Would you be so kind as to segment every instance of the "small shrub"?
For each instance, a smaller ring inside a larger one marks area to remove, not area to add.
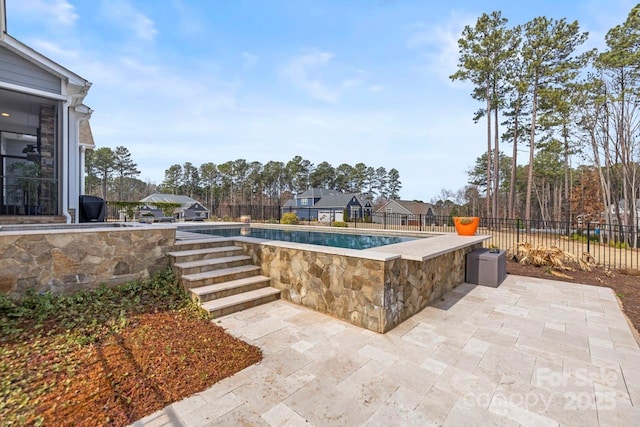
[[[234,219],[230,216],[226,215],[222,218],[222,221],[227,222],[232,222],[233,220]]]
[[[571,240],[578,241],[584,243],[588,242],[587,241],[587,235],[583,234],[580,230],[579,232],[575,232],[570,236]],[[596,233],[591,233],[589,236],[589,240],[594,241],[599,241],[599,237]]]
[[[295,225],[299,223],[299,219],[297,215],[296,214],[292,212],[287,212],[289,213],[284,213],[281,218],[281,224]]]
[[[347,227],[347,223],[343,221],[335,221],[331,223],[332,228],[333,227]]]
[[[269,218],[266,222],[266,223],[271,224],[277,224],[278,222],[277,220],[273,218]]]
[[[459,223],[463,225],[467,225],[471,224],[474,220],[474,217],[458,217],[458,219]]]
[[[618,242],[611,242],[610,241],[609,246],[617,249],[630,249],[630,247],[628,243],[620,241],[616,241]]]

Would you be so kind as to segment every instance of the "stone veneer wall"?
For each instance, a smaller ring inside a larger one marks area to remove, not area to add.
[[[42,211],[38,214],[45,215],[53,215],[57,214],[58,202],[58,188],[52,180],[56,178],[56,114],[55,106],[43,105],[40,107],[39,122],[39,137],[38,148],[41,156],[39,164],[41,172],[41,178],[45,179],[39,185],[38,203]]]
[[[453,251],[424,261],[412,261],[400,257],[388,260],[380,260],[331,254],[317,251],[288,248],[280,246],[237,242],[242,245],[245,253],[251,255],[255,264],[261,266],[263,275],[271,277],[271,285],[282,291],[282,298],[337,317],[359,326],[381,333],[385,333],[465,281],[465,257],[467,253],[482,246],[480,244]]]
[[[33,289],[38,292],[47,291],[58,294],[68,294],[83,289],[93,289],[103,284],[111,286],[149,277],[170,264],[166,253],[173,249],[175,242],[175,229],[155,227],[124,228],[105,229],[51,231],[40,233],[24,232],[0,233],[0,292],[6,294],[21,295],[28,289]]]
[[[482,243],[450,252],[422,261],[414,261],[400,258],[388,261],[385,270],[385,318],[384,333],[436,301],[460,284],[465,281],[465,267],[466,254],[475,249],[482,247]]]
[[[0,215],[0,225],[28,224],[59,224],[66,223],[66,217],[62,216],[46,215]]]

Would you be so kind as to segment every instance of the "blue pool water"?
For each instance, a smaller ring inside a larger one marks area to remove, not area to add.
[[[227,237],[243,236],[264,239],[317,245],[353,249],[367,249],[392,244],[415,240],[415,238],[409,237],[352,234],[332,233],[309,231],[295,231],[276,229],[252,228],[216,228],[192,230],[194,232],[216,236]]]

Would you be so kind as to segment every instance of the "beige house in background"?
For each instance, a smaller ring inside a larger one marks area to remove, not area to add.
[[[373,216],[373,222],[378,223],[384,223],[385,217],[392,218],[396,221],[398,218],[401,225],[418,225],[421,219],[423,225],[429,225],[435,223],[435,216],[431,204],[418,201],[396,200],[390,200],[378,209]]]

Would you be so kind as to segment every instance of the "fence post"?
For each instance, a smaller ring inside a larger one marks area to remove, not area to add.
[[[419,214],[419,231],[422,231],[422,214]]]
[[[590,253],[590,222],[587,222],[587,253]]]
[[[517,244],[519,244],[520,226],[520,221],[519,217],[516,221],[517,238],[516,243]]]

